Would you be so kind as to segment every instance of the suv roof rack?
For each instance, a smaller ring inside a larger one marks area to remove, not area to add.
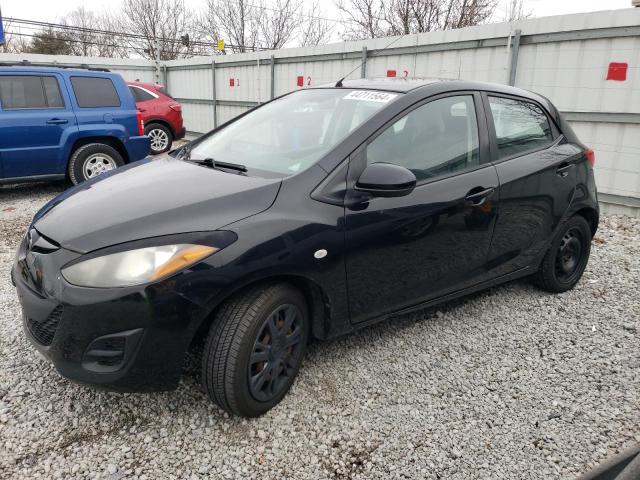
[[[29,61],[25,59],[20,62],[0,62],[0,66],[6,66],[47,67],[51,67],[67,69],[81,69],[93,71],[110,72],[110,70],[106,68],[98,67],[92,67],[86,64],[72,65],[59,64],[54,62],[52,63],[42,63],[34,64]]]

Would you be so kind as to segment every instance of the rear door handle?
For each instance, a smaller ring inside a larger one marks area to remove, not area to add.
[[[568,176],[569,172],[575,165],[575,164],[562,163],[556,170],[556,174],[561,177],[565,177]]]
[[[491,188],[484,189],[480,191],[474,192],[475,188],[469,192],[465,198],[466,204],[474,206],[479,206],[483,204],[494,192],[495,188],[491,187]]]
[[[69,123],[68,122],[68,120],[66,119],[53,118],[48,120],[47,119],[46,124],[56,125]]]

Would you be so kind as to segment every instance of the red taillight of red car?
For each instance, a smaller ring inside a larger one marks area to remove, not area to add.
[[[138,111],[137,109],[137,119],[138,129],[138,133],[140,136],[144,135],[144,123],[142,118],[142,114],[139,109]]]
[[[595,166],[595,154],[593,150],[592,149],[588,149],[585,151],[585,155],[589,164],[592,168]]]
[[[176,103],[177,104],[169,104],[169,108],[177,112],[181,112],[181,105]]]

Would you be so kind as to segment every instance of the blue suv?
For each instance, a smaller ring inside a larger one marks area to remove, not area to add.
[[[149,138],[144,135],[143,123],[130,91],[121,76],[104,69],[83,68],[35,67],[19,64],[15,65],[0,65],[0,184],[7,183],[63,179],[67,178],[76,184],[128,163],[141,159],[148,155],[150,146]]]

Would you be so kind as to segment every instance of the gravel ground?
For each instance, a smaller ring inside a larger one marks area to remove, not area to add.
[[[187,362],[186,373],[178,391],[151,395],[115,394],[76,385],[62,378],[23,338],[18,301],[8,275],[16,244],[35,211],[64,186],[55,184],[0,188],[0,478],[309,478],[424,478],[471,479],[573,478],[608,457],[640,441],[640,284],[640,220],[623,217],[603,217],[587,272],[575,291],[553,296],[540,292],[522,280],[458,301],[387,322],[336,341],[312,345],[295,385],[280,406],[257,420],[230,419],[207,400],[198,383],[198,355]]]

